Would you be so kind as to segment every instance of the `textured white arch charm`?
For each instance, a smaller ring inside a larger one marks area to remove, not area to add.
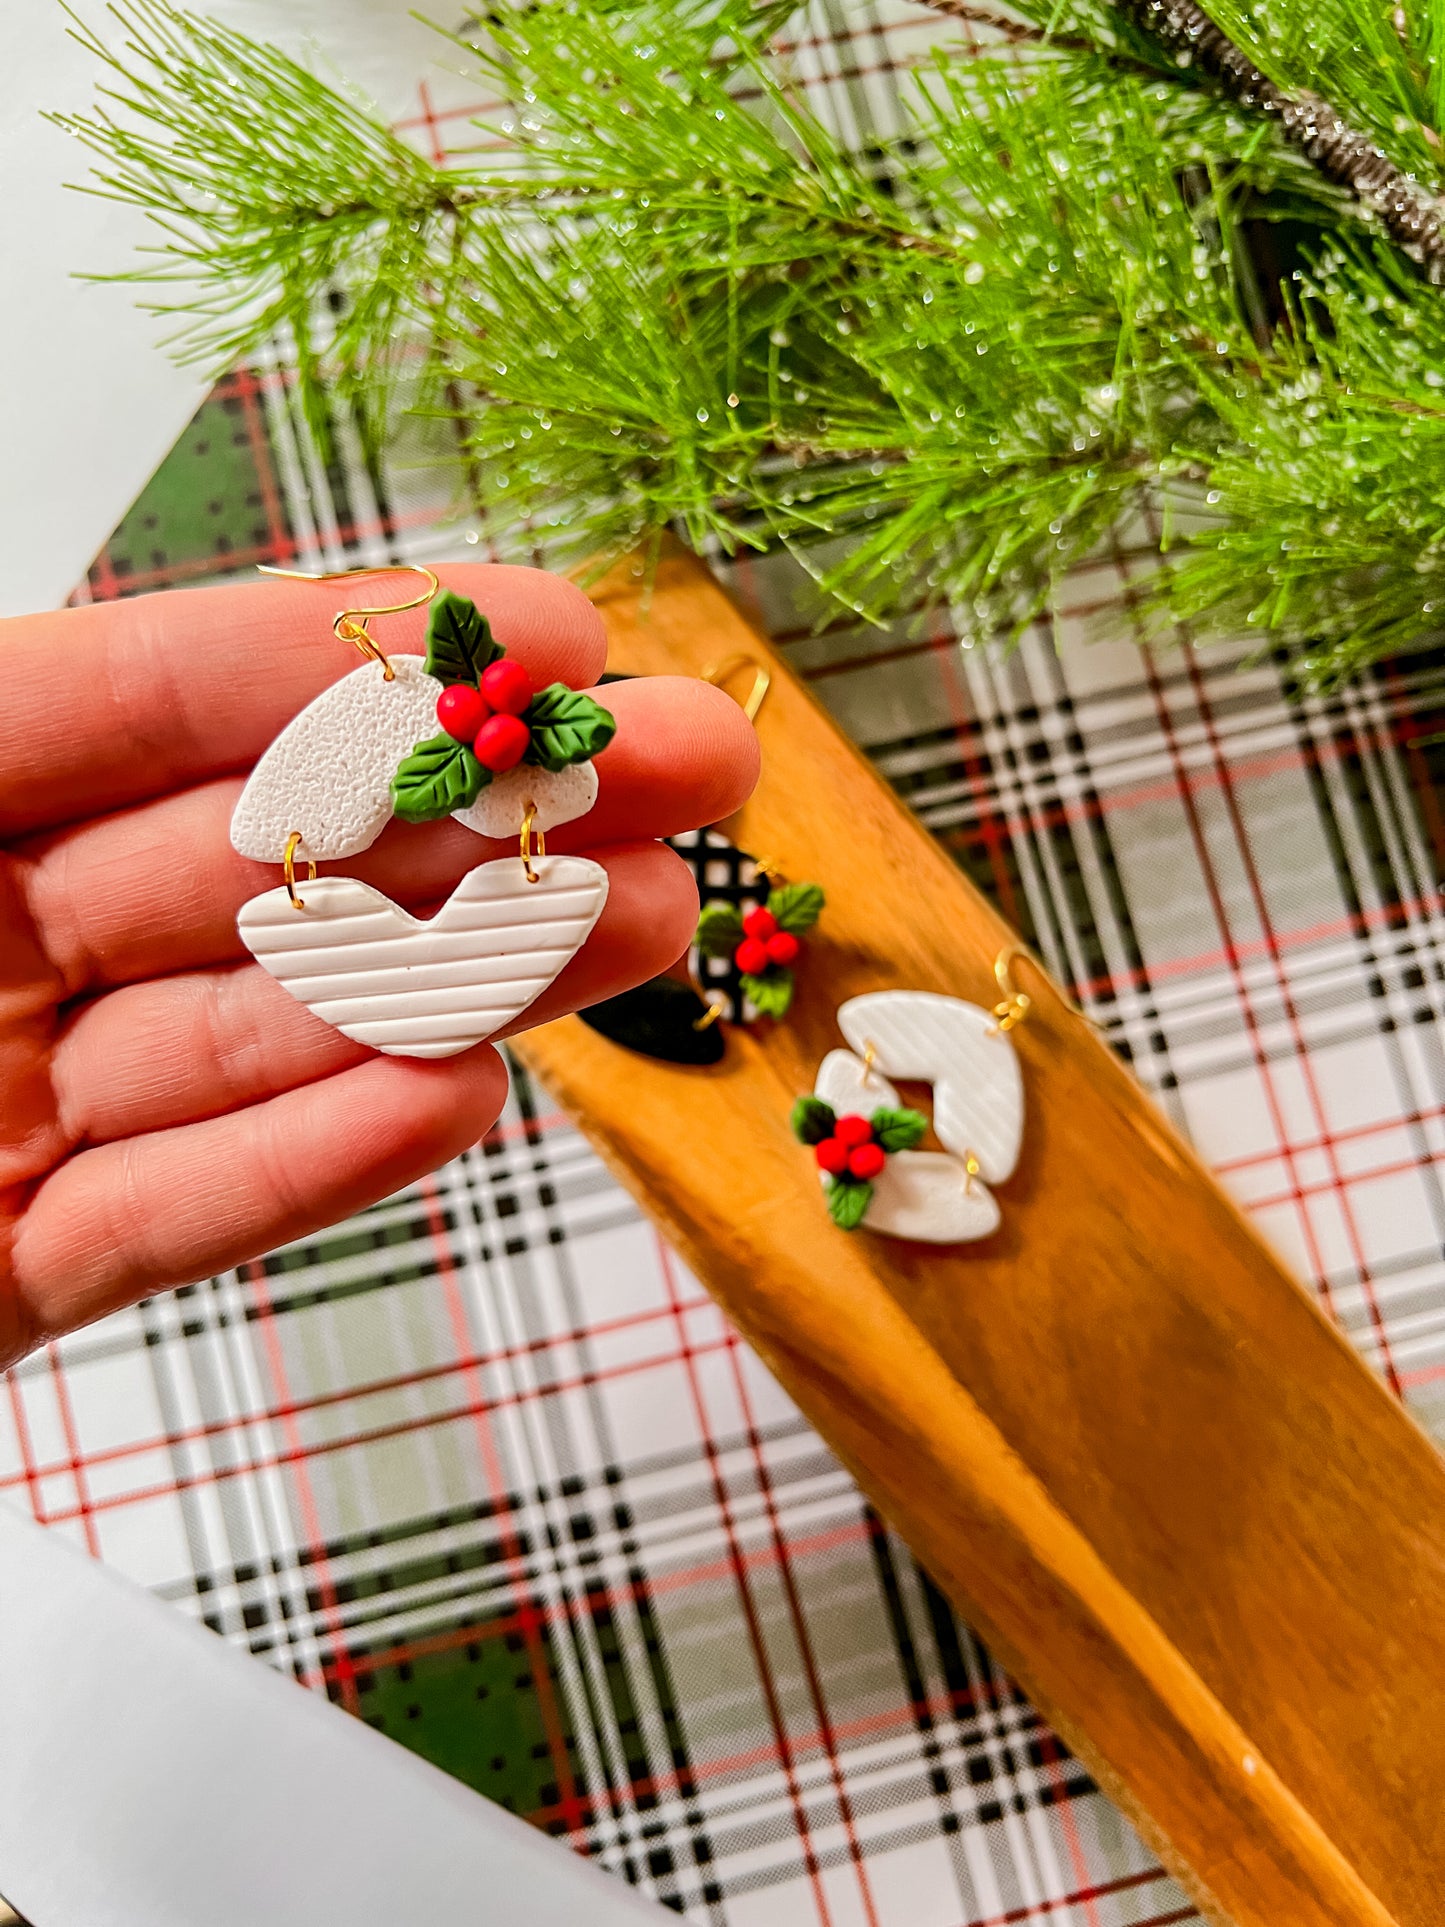
[[[231,842],[239,854],[265,863],[280,864],[291,832],[301,832],[297,854],[301,859],[322,862],[344,859],[370,848],[393,817],[391,782],[399,763],[417,741],[436,729],[436,705],[444,684],[426,671],[423,657],[400,654],[390,657],[395,679],[387,682],[378,663],[367,662],[327,688],[284,728],[256,764],[232,814]],[[479,834],[502,840],[515,839],[528,802],[535,804],[534,827],[543,833],[586,814],[596,802],[599,781],[590,760],[553,772],[528,764],[496,778],[471,807],[452,812],[455,819]]]
[[[395,676],[387,682],[379,664],[369,661],[329,686],[282,730],[255,765],[233,813],[230,841],[241,856],[279,865],[290,834],[300,831],[299,856],[312,861],[334,861],[368,849],[393,817],[390,785],[398,764],[420,736],[435,728],[436,703],[444,685],[426,672],[423,657],[397,654],[390,659]]]
[[[946,1150],[939,1152],[887,1147],[873,1131],[883,1156],[867,1150],[869,1195],[860,1215],[834,1214],[839,1222],[896,1237],[940,1244],[969,1242],[990,1236],[1000,1225],[1002,1213],[989,1185],[1005,1182],[1017,1164],[1023,1127],[1022,1081],[1016,1052],[992,1013],[969,1003],[931,993],[894,990],[855,997],[839,1009],[838,1022],[852,1049],[830,1051],[819,1066],[813,1097],[827,1107],[822,1124],[795,1112],[795,1129],[817,1148],[822,1182],[833,1206],[835,1185],[854,1181],[847,1170],[835,1177],[824,1160],[827,1111],[838,1119],[875,1119],[880,1110],[900,1112],[903,1103],[891,1077],[925,1082],[933,1087],[933,1129]],[[912,1133],[921,1131],[922,1119],[913,1119]]]
[[[861,1222],[866,1229],[926,1242],[953,1243],[990,1236],[1000,1222],[999,1208],[991,1192],[977,1178],[970,1185],[967,1170],[952,1154],[902,1149],[888,1156],[881,1172],[873,1179],[873,1194]],[[822,1060],[815,1082],[815,1094],[841,1115],[870,1115],[880,1106],[898,1107],[903,1101],[891,1082],[850,1051],[834,1050]]]
[[[471,807],[453,812],[453,820],[483,836],[506,841],[514,840],[529,803],[535,808],[534,827],[544,833],[587,814],[596,803],[600,783],[592,762],[571,765],[554,773],[526,764],[496,777]]]

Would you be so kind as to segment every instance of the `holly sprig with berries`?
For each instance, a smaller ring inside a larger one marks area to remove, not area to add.
[[[735,905],[721,902],[707,905],[701,913],[694,940],[703,956],[731,960],[741,974],[742,992],[758,1013],[780,1020],[790,1008],[795,988],[794,965],[801,951],[801,938],[814,927],[825,904],[825,894],[817,883],[801,882],[772,885],[765,904],[742,913]]]
[[[826,1177],[826,1198],[830,1216],[839,1227],[851,1231],[859,1227],[873,1195],[875,1179],[883,1172],[888,1155],[915,1147],[928,1129],[927,1118],[910,1108],[882,1106],[869,1116],[853,1113],[840,1116],[823,1100],[811,1095],[799,1098],[790,1117],[795,1136],[813,1148],[817,1164]]]
[[[494,639],[487,619],[471,600],[445,590],[431,603],[426,638],[425,671],[444,684],[435,709],[441,733],[416,745],[400,765],[391,783],[394,814],[414,824],[431,821],[469,807],[494,778],[525,761],[553,773],[601,753],[616,733],[615,717],[589,696],[558,681],[538,690],[526,671]]]

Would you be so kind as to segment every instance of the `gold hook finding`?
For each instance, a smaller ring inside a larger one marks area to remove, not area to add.
[[[994,964],[995,979],[1003,997],[994,1008],[997,1032],[1006,1033],[1024,1021],[1035,1006],[1035,1000],[1017,987],[1010,967],[1015,960],[1023,960],[1037,970],[1066,1009],[1098,1030],[1104,1028],[1049,977],[1045,967],[1027,947],[1013,943],[999,952]]]
[[[1009,945],[999,952],[994,964],[995,979],[1002,996],[1001,1000],[994,1008],[997,1032],[1005,1034],[1025,1020],[1032,1009],[1032,998],[1016,986],[1010,966],[1015,959],[1031,959],[1026,949],[1019,945]]]
[[[371,617],[401,612],[430,603],[440,588],[439,579],[431,569],[423,565],[396,563],[316,573],[258,564],[258,572],[284,578],[320,582],[380,574],[393,570],[405,570],[421,574],[427,579],[428,587],[420,595],[394,604],[344,609],[334,617],[333,630],[338,639],[354,643],[364,656],[382,666],[384,680],[395,680],[395,672],[388,658],[368,632],[366,625]]]
[[[694,1021],[692,1027],[697,1032],[707,1031],[724,1016],[722,1001],[715,1002],[707,1001],[705,1013]]]
[[[533,842],[535,834],[535,854],[539,857],[546,857],[545,833],[534,827],[538,811],[535,803],[529,800],[526,806],[520,833],[520,852],[527,883],[535,884],[541,881],[540,873],[534,869],[531,859],[533,854]]]
[[[751,667],[755,672],[753,685],[748,695],[741,705],[748,720],[754,722],[771,685],[772,675],[767,667],[745,652],[738,652],[720,662],[708,665],[701,672],[701,679],[715,686],[724,687],[728,678],[740,668]]]
[[[303,839],[303,833],[294,829],[288,836],[283,853],[283,866],[286,888],[293,908],[301,912],[305,907],[304,901],[298,894],[296,888],[295,865],[296,853]],[[308,879],[314,880],[317,875],[316,863],[308,858]]]

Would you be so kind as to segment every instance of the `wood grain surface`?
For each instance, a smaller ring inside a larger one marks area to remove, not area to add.
[[[1445,1468],[1431,1443],[1356,1357],[1081,1017],[1040,979],[1033,1016],[1013,1034],[1023,1065],[1027,1118],[1019,1171],[999,1192],[1003,1228],[983,1243],[942,1250],[831,1227],[810,1154],[790,1136],[788,1110],[838,1036],[833,1012],[848,995],[902,985],[993,1003],[992,960],[1013,935],[691,558],[668,557],[649,599],[625,567],[597,590],[616,669],[692,673],[738,649],[769,664],[775,681],[758,717],[764,776],[734,829],[739,843],[828,891],[788,1025],[732,1035],[723,1065],[684,1071],[629,1055],[570,1018],[521,1040],[521,1053],[677,1247],[878,1505],[1214,1919],[1251,1927],[1445,1922]]]

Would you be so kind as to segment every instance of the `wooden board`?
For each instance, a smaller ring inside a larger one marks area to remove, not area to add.
[[[832,1228],[810,1156],[789,1134],[788,1110],[838,1036],[833,1013],[847,995],[900,985],[993,1002],[992,960],[1012,934],[691,558],[667,559],[645,614],[635,577],[622,570],[597,591],[618,669],[692,673],[738,649],[769,663],[775,681],[758,718],[764,776],[736,827],[739,843],[826,887],[828,902],[787,1027],[732,1036],[723,1066],[687,1072],[631,1056],[571,1019],[530,1035],[519,1048],[944,1587],[1214,1919],[1258,1927],[1370,1922],[1427,1927],[1445,1916],[1445,1468],[1430,1442],[1357,1358],[1084,1021],[1042,984],[1034,1016],[1013,1034],[1023,1063],[1028,1119],[1019,1171],[999,1192],[1003,1229],[986,1243],[942,1250]]]

